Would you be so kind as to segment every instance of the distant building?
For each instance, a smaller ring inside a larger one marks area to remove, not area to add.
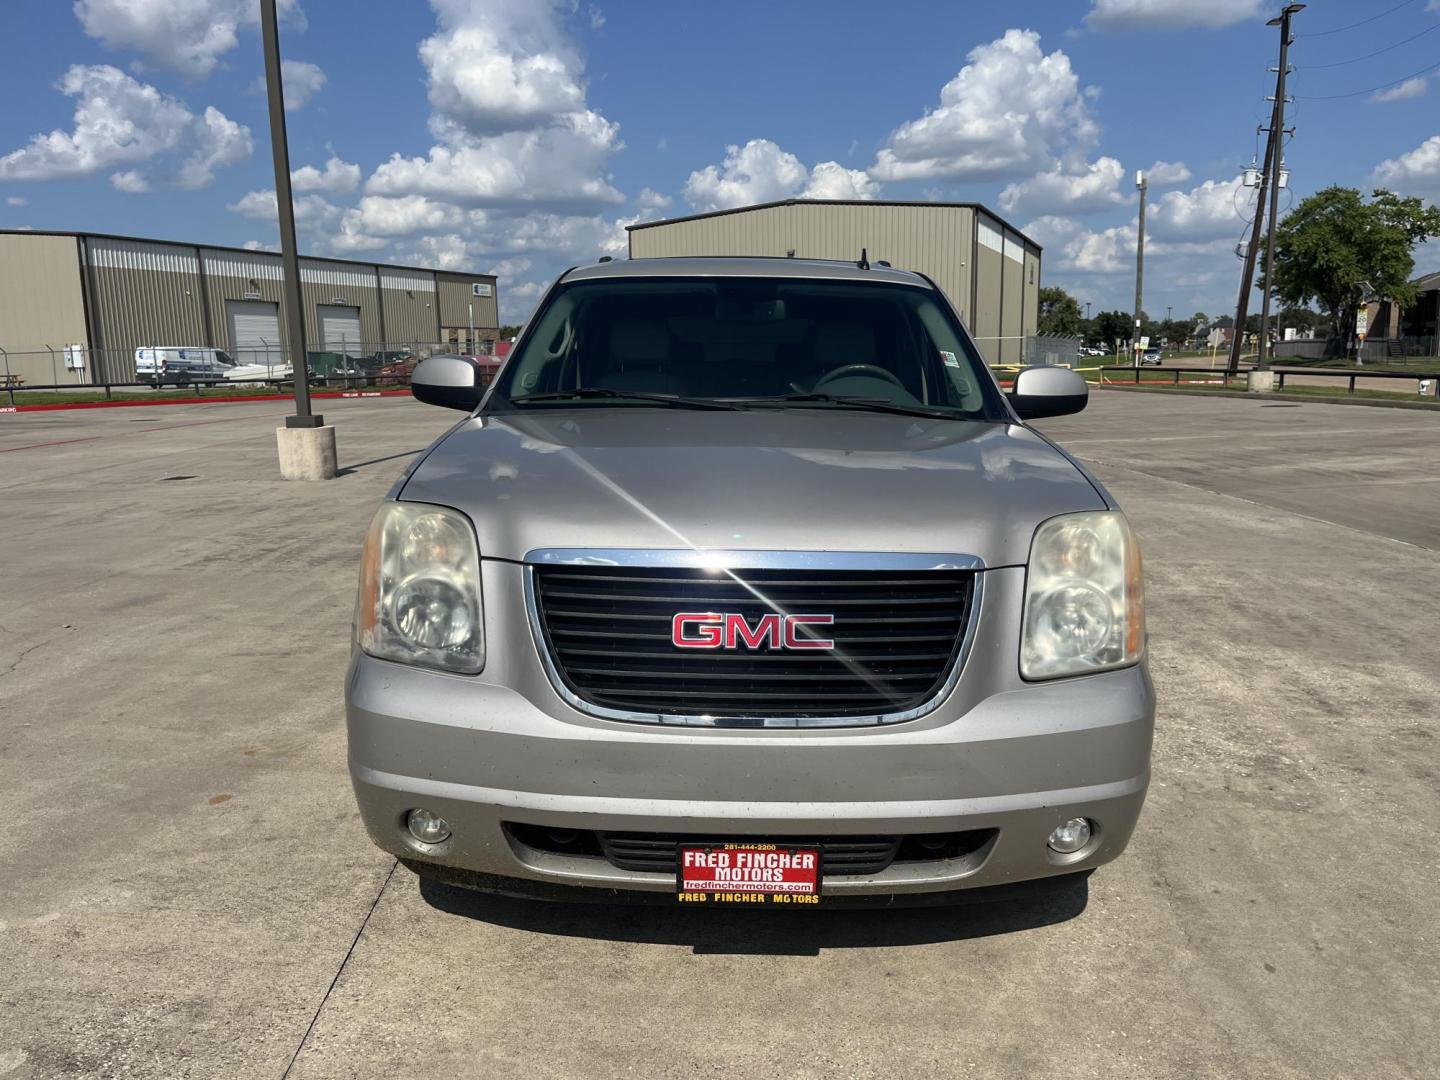
[[[1440,273],[1432,273],[1414,281],[1420,292],[1413,304],[1403,309],[1391,300],[1370,301],[1366,304],[1368,325],[1366,338],[1368,342],[1386,341],[1395,343],[1389,350],[1393,355],[1436,355],[1440,337]]]
[[[864,201],[791,199],[628,226],[631,257],[696,256],[780,256],[857,261],[864,249],[869,259],[927,275],[944,291],[990,363],[1018,363],[1037,328],[1042,247],[981,205],[965,203]]]
[[[216,246],[73,232],[0,231],[0,346],[11,374],[32,385],[59,382],[127,381],[134,377],[134,350],[151,346],[221,348],[242,364],[285,364],[285,316],[282,302],[283,269],[280,254]],[[498,285],[496,276],[306,256],[299,261],[308,350],[357,357],[418,347],[475,353],[490,352],[498,336]]]

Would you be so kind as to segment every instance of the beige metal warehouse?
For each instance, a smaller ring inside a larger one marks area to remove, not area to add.
[[[134,350],[148,346],[208,347],[226,350],[240,363],[284,363],[285,319],[282,301],[283,263],[276,253],[91,233],[0,231],[0,370],[29,385],[129,380],[134,374]],[[404,349],[490,352],[498,335],[498,283],[492,275],[307,257],[300,260],[306,334],[310,351],[359,357]]]
[[[1036,332],[1042,248],[981,205],[968,203],[789,200],[638,224],[628,227],[630,254],[634,258],[703,255],[754,255],[855,260],[865,248],[869,258],[928,275],[945,291],[991,363],[1018,363],[1024,357],[1025,339]]]

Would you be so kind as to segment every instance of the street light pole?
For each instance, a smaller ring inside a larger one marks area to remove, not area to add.
[[[1136,257],[1136,284],[1134,314],[1134,332],[1132,344],[1132,358],[1134,366],[1139,367],[1142,317],[1143,279],[1143,256],[1147,191],[1147,183],[1142,171],[1136,171],[1136,185],[1139,192],[1139,208]]]
[[[286,418],[286,428],[318,428],[323,426],[323,417],[312,413],[308,381],[308,361],[306,353],[302,295],[296,241],[279,47],[276,0],[261,0],[262,32],[275,185],[284,276],[284,307],[287,326],[287,344],[290,351],[296,413]]]

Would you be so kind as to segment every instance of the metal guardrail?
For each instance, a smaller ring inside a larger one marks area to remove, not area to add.
[[[1097,368],[1104,381],[1104,372],[1122,372],[1133,375],[1133,383],[1139,385],[1142,381],[1141,375],[1153,375],[1157,373],[1172,375],[1171,385],[1181,385],[1181,374],[1204,374],[1212,380],[1218,380],[1222,386],[1228,387],[1231,379],[1243,379],[1248,373],[1248,369],[1242,369],[1236,372],[1230,372],[1224,367],[1139,367],[1127,365],[1104,365]],[[1163,381],[1152,377],[1144,380],[1150,382]]]
[[[1418,394],[1423,392],[1422,384],[1427,381],[1440,381],[1440,371],[1418,372],[1373,371],[1345,369],[1313,369],[1285,370],[1275,367],[1276,385],[1277,390],[1283,390],[1286,376],[1316,376],[1348,379],[1348,393],[1355,393],[1357,379],[1397,379],[1416,381]]]
[[[1347,394],[1356,392],[1356,379],[1397,379],[1417,382],[1417,393],[1424,393],[1422,384],[1428,381],[1440,383],[1440,371],[1395,372],[1358,369],[1282,368],[1276,367],[1271,370],[1276,379],[1276,391],[1283,391],[1286,376],[1303,377],[1342,378],[1348,380]],[[1142,375],[1151,376],[1143,381],[1156,382],[1164,380],[1154,378],[1155,374],[1174,375],[1169,384],[1179,386],[1183,374],[1202,374],[1219,379],[1223,386],[1228,387],[1232,378],[1246,378],[1252,369],[1244,368],[1232,373],[1223,368],[1185,367],[1134,367],[1130,365],[1101,366],[1098,370],[1103,373],[1110,372],[1124,372],[1133,376],[1130,381],[1137,385],[1142,384]]]

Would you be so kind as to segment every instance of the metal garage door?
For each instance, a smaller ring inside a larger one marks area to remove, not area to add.
[[[230,332],[231,354],[240,365],[260,364],[270,366],[283,366],[284,354],[279,325],[278,304],[271,302],[239,301],[226,301],[226,309]]]
[[[321,351],[345,354],[358,357],[362,351],[360,347],[361,336],[360,309],[356,307],[332,305],[317,305],[320,327]]]

